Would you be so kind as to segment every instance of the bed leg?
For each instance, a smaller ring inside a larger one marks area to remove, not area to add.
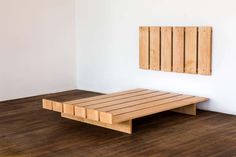
[[[181,113],[191,115],[196,115],[196,109],[197,111],[196,107],[196,104],[192,104],[190,105],[178,108],[172,110],[170,110],[174,112]]]

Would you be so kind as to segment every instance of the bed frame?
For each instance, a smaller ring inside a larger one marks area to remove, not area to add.
[[[43,99],[43,108],[49,110],[60,112],[62,117],[86,123],[115,130],[118,131],[130,134],[132,133],[132,120],[138,118],[157,113],[170,110],[181,113],[192,115],[196,115],[196,104],[209,100],[206,98],[167,92],[151,90],[147,89],[135,89],[131,90],[93,97],[74,100],[73,101],[61,102],[45,99]]]

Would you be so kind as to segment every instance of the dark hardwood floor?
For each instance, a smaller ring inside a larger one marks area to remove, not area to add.
[[[60,117],[59,113],[52,112],[41,108],[41,98],[48,98],[62,100],[71,100],[79,97],[81,98],[100,95],[97,93],[75,90],[56,94],[54,94],[34,97],[3,102],[0,102],[0,157],[34,157],[38,156],[49,157],[94,157],[98,156],[102,157],[111,156],[118,157],[131,156],[176,157],[229,157],[236,156],[236,116],[204,111],[198,111],[198,116],[191,116],[170,112],[165,112],[138,119],[134,121],[134,133],[130,135],[66,119]]]

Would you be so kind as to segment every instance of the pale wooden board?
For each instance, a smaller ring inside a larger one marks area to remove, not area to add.
[[[86,107],[87,118],[93,120],[99,120],[99,112],[105,112],[109,111],[126,107],[131,106],[138,105],[136,104],[146,103],[152,101],[154,101],[162,99],[169,97],[172,97],[177,95],[179,94],[170,94],[162,92],[161,92],[159,93],[158,93],[154,96],[141,99],[136,98],[138,99],[131,101],[127,101],[122,103],[114,104],[109,104],[109,106],[105,106],[98,108],[95,109],[93,108]]]
[[[52,101],[52,107],[53,111],[59,112],[63,112],[63,104],[60,102]]]
[[[133,119],[149,115],[165,111],[181,107],[197,103],[203,102],[209,100],[206,98],[197,97],[193,97],[188,99],[183,100],[175,101],[163,104],[156,106],[156,105],[152,107],[139,110],[133,111],[135,112],[130,112],[123,114],[118,115],[113,117],[112,119],[108,118],[107,117],[107,122],[110,123],[117,123],[128,120],[129,119]],[[106,113],[105,116],[108,116]]]
[[[43,99],[42,103],[42,107],[45,109],[52,110],[53,109],[52,102],[51,100]]]
[[[76,104],[81,103],[88,102],[96,100],[100,100],[101,99],[113,97],[123,95],[130,93],[133,93],[143,91],[147,89],[143,89],[139,88],[138,89],[128,90],[127,91],[117,92],[110,94],[97,96],[86,98],[76,100],[64,102],[64,104]]]
[[[126,98],[133,97],[141,95],[143,95],[148,92],[155,92],[152,90],[143,90],[145,91],[140,91],[133,93],[129,93],[121,95],[110,97],[105,98],[97,100],[93,100],[93,101],[86,102],[75,104],[77,106],[83,107],[90,106],[101,103],[108,102],[116,100],[121,100]]]
[[[175,72],[184,73],[184,30],[185,32],[184,27],[173,27],[173,71]]]
[[[115,105],[122,104],[138,100],[140,100],[153,97],[160,95],[166,94],[168,92],[160,92],[156,91],[158,92],[151,92],[141,95],[133,97],[129,97],[124,99],[116,100],[108,102],[96,104],[91,106],[88,106],[87,109],[97,109],[106,107],[110,107]]]
[[[212,49],[212,28],[210,27],[199,27],[198,45],[198,73],[204,75],[210,75],[211,73],[211,61],[212,55],[211,57]]]
[[[99,118],[94,118],[94,116],[89,112],[87,115],[86,108],[89,108],[87,107],[91,106],[102,103],[111,102],[116,100],[120,100],[124,99],[138,96],[143,95],[146,93],[155,92],[151,90],[142,90],[140,91],[135,92],[131,93],[128,93],[116,96],[110,97],[105,97],[102,99],[95,100],[87,102],[80,103],[76,104],[74,104],[75,106],[75,115],[83,118],[88,118],[93,120],[97,120]]]
[[[185,73],[196,74],[197,72],[197,33],[198,28],[196,27],[186,27],[185,30]]]
[[[160,70],[160,54],[161,56],[160,51],[160,27],[150,27],[150,69],[153,70]]]
[[[131,108],[136,106],[139,105],[145,104],[151,102],[158,101],[166,99],[171,98],[178,96],[182,95],[181,94],[173,93],[163,93],[163,94],[148,98],[134,101],[120,104],[115,105],[102,108],[96,109],[99,111],[106,112],[110,112],[112,113],[118,110],[121,110],[131,107]]]
[[[140,57],[139,65],[141,69],[149,69],[149,27],[140,27],[139,30],[140,35],[139,40],[139,47],[140,45],[139,50],[140,55],[139,59]]]
[[[145,103],[138,104],[134,106],[127,107],[114,110],[108,112],[111,113],[113,115],[117,115],[126,113],[131,112],[142,109],[151,107],[166,103],[168,103],[180,100],[184,100],[184,99],[193,97],[194,96],[184,95],[176,95],[178,96],[171,97],[164,99],[162,99],[158,100]]]
[[[162,71],[166,71],[168,72],[172,71],[172,27],[162,27],[161,30],[161,69]]]
[[[75,113],[74,105],[72,104],[63,104],[63,113],[71,115],[74,115]]]
[[[127,121],[125,122],[114,124],[109,124],[96,121],[94,121],[87,119],[81,118],[74,116],[62,113],[61,115],[62,117],[77,121],[90,124],[97,126],[106,128],[122,132],[130,134],[132,134],[132,120]]]
[[[143,90],[145,91],[140,91],[138,92],[125,94],[113,97],[110,97],[106,98],[83,103],[75,104],[75,115],[84,118],[93,119],[91,120],[95,120],[99,119],[94,117],[98,114],[97,113],[96,111],[89,111],[88,108],[93,108],[93,106],[103,104],[101,103],[106,103],[113,102],[117,100],[123,100],[129,98],[133,98],[139,96],[146,95],[144,94],[155,92],[152,90]],[[92,115],[95,114],[95,116]],[[87,113],[86,111],[87,108]]]
[[[155,106],[158,106],[163,104],[170,103],[176,101],[183,100],[189,98],[193,97],[192,96],[184,95],[175,95],[177,96],[166,98],[167,99],[162,99],[139,104],[133,106],[129,106],[127,107],[114,110],[108,112],[104,112],[100,111],[99,114],[100,121],[106,123],[113,123],[114,117],[115,117],[122,114],[130,113],[135,112],[139,110],[142,110],[147,108],[151,108]],[[133,119],[132,117],[129,118]]]

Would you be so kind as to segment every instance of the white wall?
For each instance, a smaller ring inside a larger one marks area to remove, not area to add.
[[[208,97],[212,100],[207,103],[200,105],[200,108],[215,111],[228,113],[236,115],[236,76],[235,72],[236,62],[236,48],[235,43],[236,29],[236,10],[235,8],[236,4],[235,0],[180,0],[176,1],[172,0],[76,0],[77,46],[77,88],[102,92],[110,92],[123,90],[131,88],[141,87],[155,89],[185,93]],[[141,25],[181,25],[185,26],[192,25],[209,25],[214,27],[213,40],[213,76],[207,76],[151,71],[146,71],[138,69],[138,44],[138,27]]]
[[[54,92],[73,89],[76,88],[76,69],[75,36],[75,29],[74,0],[0,0],[0,101],[4,100],[17,98]]]

